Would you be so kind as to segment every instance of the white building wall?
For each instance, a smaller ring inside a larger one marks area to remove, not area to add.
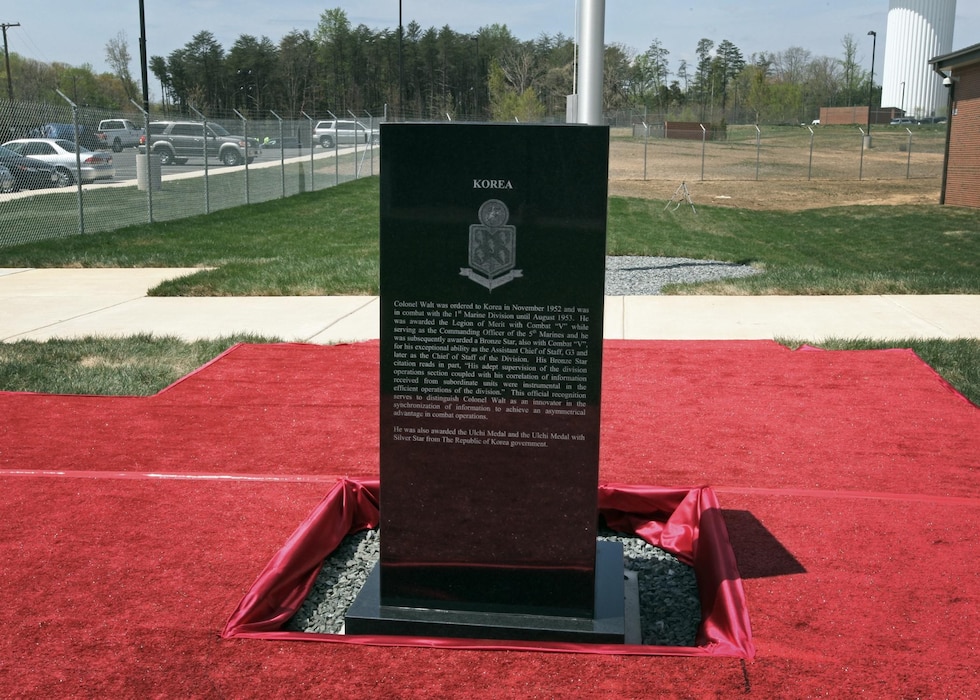
[[[951,52],[957,0],[891,0],[887,21],[883,73],[881,107],[886,108],[894,107],[906,110],[906,114],[919,118],[944,114],[947,100],[941,77],[932,70],[929,59]]]

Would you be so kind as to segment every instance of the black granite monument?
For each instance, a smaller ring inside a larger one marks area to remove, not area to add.
[[[346,617],[347,633],[611,642],[625,641],[623,565],[621,546],[596,546],[600,396],[607,189],[608,130],[603,127],[552,125],[394,124],[382,126],[381,187],[381,561]]]

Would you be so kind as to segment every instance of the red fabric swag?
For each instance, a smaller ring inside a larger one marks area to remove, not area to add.
[[[672,489],[644,486],[600,485],[598,493],[599,513],[612,529],[634,535],[673,554],[694,567],[701,599],[702,619],[695,647],[531,642],[512,640],[480,640],[369,635],[337,635],[282,631],[283,624],[297,611],[312,587],[325,558],[334,551],[346,535],[377,526],[379,519],[380,485],[378,480],[340,480],[297,528],[251,586],[222,631],[222,638],[248,638],[394,646],[422,646],[461,649],[499,649],[642,655],[715,656],[754,658],[754,648],[743,586],[717,497],[710,488]]]

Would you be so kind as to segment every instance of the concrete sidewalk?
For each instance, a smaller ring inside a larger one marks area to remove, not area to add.
[[[124,336],[142,333],[176,336],[188,340],[248,333],[290,341],[322,344],[379,338],[379,301],[377,297],[146,297],[147,290],[166,280],[194,273],[198,269],[4,269],[0,269],[0,342],[89,336]],[[632,296],[606,297],[604,336],[608,339],[769,339],[780,337],[817,342],[830,337],[881,339],[980,337],[980,295],[891,295],[883,296]]]

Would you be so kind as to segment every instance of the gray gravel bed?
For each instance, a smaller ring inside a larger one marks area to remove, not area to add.
[[[606,256],[605,296],[660,295],[663,286],[670,284],[686,284],[730,278],[746,277],[758,274],[762,271],[751,266],[727,262],[681,258],[634,256]]]
[[[644,645],[694,646],[700,619],[700,602],[693,568],[680,562],[675,556],[634,536],[627,536],[602,528],[598,539],[622,542],[624,546],[624,567],[638,573],[642,641]],[[284,626],[286,630],[328,634],[342,634],[344,615],[379,557],[379,530],[367,530],[346,537],[332,555],[327,558],[310,592],[300,608]]]

